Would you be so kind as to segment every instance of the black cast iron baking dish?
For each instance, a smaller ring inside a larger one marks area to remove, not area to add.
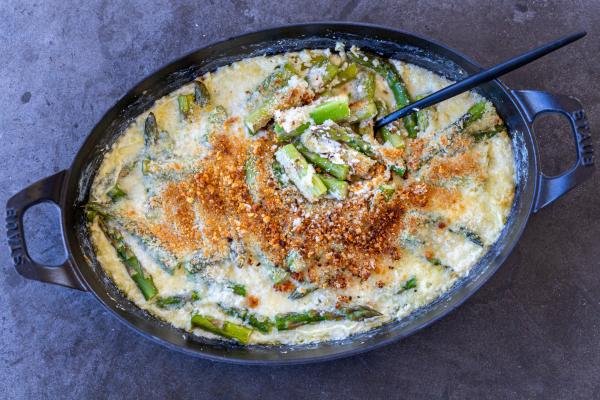
[[[510,130],[516,168],[516,187],[514,204],[506,225],[498,241],[472,270],[469,276],[456,283],[450,291],[428,306],[415,312],[407,318],[383,326],[373,331],[343,340],[302,346],[238,346],[194,336],[156,319],[141,310],[123,296],[105,274],[95,258],[87,233],[81,205],[86,202],[94,175],[104,153],[133,118],[150,107],[154,101],[205,72],[247,57],[311,48],[333,48],[338,40],[386,56],[410,62],[456,80],[478,71],[481,67],[461,54],[441,44],[409,33],[373,25],[340,23],[316,23],[281,27],[247,34],[207,46],[172,63],[149,76],[131,90],[108,111],[88,136],[69,169],[37,182],[13,196],[7,203],[7,233],[15,268],[24,277],[74,288],[90,292],[119,319],[143,335],[171,348],[193,355],[218,360],[247,364],[286,364],[322,361],[355,354],[379,347],[412,334],[447,314],[474,293],[499,267],[514,247],[531,215],[589,177],[593,170],[593,153],[588,124],[580,102],[572,97],[537,91],[513,91],[497,80],[480,87],[479,92],[493,102]],[[29,207],[44,201],[56,203],[61,211],[62,232],[68,255],[67,261],[58,266],[41,265],[32,260],[27,251],[23,229],[23,214]],[[569,120],[575,140],[577,160],[570,169],[558,176],[548,177],[540,173],[537,147],[532,132],[533,121],[540,113],[560,113]]]

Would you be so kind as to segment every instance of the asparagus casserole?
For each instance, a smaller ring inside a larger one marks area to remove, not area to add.
[[[158,318],[197,335],[248,344],[296,344],[341,339],[402,318],[439,297],[468,272],[498,238],[514,200],[514,168],[510,137],[491,103],[474,92],[465,93],[374,132],[373,120],[452,83],[416,65],[386,59],[338,44],[335,50],[312,50],[246,59],[210,72],[161,99],[129,125],[105,155],[93,183],[86,213],[97,260],[118,288],[138,306]]]

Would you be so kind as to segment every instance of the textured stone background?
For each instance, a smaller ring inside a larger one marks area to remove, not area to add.
[[[234,366],[195,359],[162,348],[121,325],[88,294],[26,280],[15,274],[6,244],[0,250],[0,391],[3,398],[233,398],[240,399],[279,398],[343,399],[400,398],[600,398],[600,174],[532,218],[514,253],[488,284],[457,310],[437,324],[399,343],[353,358],[314,365],[270,368]],[[504,78],[512,88],[534,88],[576,95],[584,102],[594,133],[600,125],[599,67],[600,63],[600,3],[594,0],[526,1],[353,1],[345,2],[257,1],[168,1],[150,4],[146,1],[45,1],[41,2],[4,0],[0,6],[0,139],[0,205],[15,192],[38,179],[68,167],[82,141],[99,118],[132,85],[158,67],[212,41],[266,27],[313,20],[343,20],[379,23],[429,36],[454,47],[486,65],[561,34],[584,27],[590,33],[586,39]],[[58,215],[52,205],[33,209],[27,217],[29,242],[39,260],[57,262],[63,256],[57,224]],[[557,172],[572,160],[571,140],[561,119],[549,118],[537,125],[546,171]]]

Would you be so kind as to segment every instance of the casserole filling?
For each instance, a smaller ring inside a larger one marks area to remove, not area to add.
[[[210,72],[161,99],[129,125],[105,155],[93,183],[86,214],[98,262],[120,290],[138,306],[158,318],[200,336],[216,337],[244,344],[295,344],[341,339],[402,318],[439,297],[470,270],[498,238],[510,210],[514,193],[514,169],[510,138],[492,104],[474,92],[465,93],[374,132],[373,120],[452,83],[440,76],[411,64],[383,58],[338,44],[335,50],[312,50],[246,59]]]

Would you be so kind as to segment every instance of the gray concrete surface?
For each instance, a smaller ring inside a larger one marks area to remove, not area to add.
[[[9,399],[108,398],[178,398],[285,399],[463,398],[600,399],[600,173],[595,177],[531,219],[520,243],[498,274],[464,305],[438,323],[401,342],[357,357],[314,365],[275,368],[234,366],[195,359],[164,349],[122,326],[88,294],[26,280],[15,274],[6,244],[0,249],[0,397]],[[165,2],[128,1],[42,2],[3,0],[0,13],[0,203],[33,181],[68,167],[82,141],[99,118],[133,84],[158,67],[212,41],[265,27],[319,19],[375,22],[419,33],[447,43],[487,65],[562,33],[584,28],[590,33],[587,39],[504,78],[512,88],[534,88],[576,95],[585,103],[597,147],[600,122],[600,3],[594,0],[558,1],[386,1],[312,2],[311,6],[300,1],[205,1]],[[55,209],[49,206],[35,209],[28,216],[28,240],[39,260],[59,262],[62,254]],[[570,139],[555,118],[538,125],[546,171],[557,171],[572,159]]]

